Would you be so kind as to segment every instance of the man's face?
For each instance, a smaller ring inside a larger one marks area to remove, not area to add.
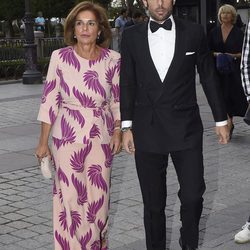
[[[151,17],[156,21],[160,22],[166,20],[172,13],[175,0],[143,0],[143,2],[145,6],[148,10]]]

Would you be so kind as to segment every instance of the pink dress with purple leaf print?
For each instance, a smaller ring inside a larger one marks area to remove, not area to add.
[[[51,59],[38,116],[38,120],[52,125],[52,152],[56,170],[53,192],[53,219],[55,246],[55,250],[107,250],[107,236],[110,178],[112,156],[109,144],[114,128],[114,121],[120,120],[119,101],[119,88],[120,56],[117,52],[102,48],[100,57],[95,60],[87,60],[76,54],[72,47],[67,47],[53,52]]]

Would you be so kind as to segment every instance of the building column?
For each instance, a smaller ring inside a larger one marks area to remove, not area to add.
[[[205,32],[206,34],[207,32],[207,15],[206,6],[207,8],[206,3],[207,5],[206,0],[201,0],[200,3],[200,16],[201,20],[200,20],[202,25],[203,25]]]

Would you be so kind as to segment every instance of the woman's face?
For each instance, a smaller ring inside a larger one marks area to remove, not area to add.
[[[224,23],[232,23],[233,19],[233,16],[231,12],[229,11],[222,11],[221,14],[221,22]]]
[[[87,45],[96,44],[96,40],[98,36],[100,33],[99,26],[96,17],[93,12],[87,10],[81,12],[77,15],[74,27],[74,35],[76,36],[77,42],[77,43],[81,43],[83,45]]]

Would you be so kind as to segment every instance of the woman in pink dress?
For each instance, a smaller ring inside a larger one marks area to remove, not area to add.
[[[106,48],[111,38],[111,33],[107,17],[103,8],[95,4],[87,2],[80,2],[68,15],[65,25],[65,43],[70,46],[54,51],[52,54],[38,117],[41,122],[41,134],[36,153],[39,160],[46,156],[52,157],[55,164],[56,171],[53,192],[53,217],[55,249],[60,250],[107,250],[107,234],[109,199],[111,166],[113,155],[119,152],[121,148],[120,115],[119,106],[119,88],[120,54]],[[51,152],[48,144],[48,139],[52,128],[52,141]]]

